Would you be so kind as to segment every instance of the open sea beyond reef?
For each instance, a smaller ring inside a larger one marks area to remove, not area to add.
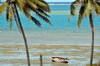
[[[76,16],[71,18],[70,22],[68,22],[68,20],[70,13],[70,2],[64,3],[66,2],[50,2],[49,5],[50,5],[51,13],[48,14],[52,17],[49,18],[53,26],[52,26],[48,24],[42,20],[36,15],[32,12],[32,15],[40,20],[42,25],[42,28],[37,27],[34,23],[29,21],[24,14],[19,11],[19,13],[25,32],[28,42],[30,54],[31,64],[31,66],[40,66],[39,63],[39,57],[41,53],[43,56],[43,66],[85,66],[90,63],[91,43],[91,31],[89,23],[89,19],[88,17],[83,20],[81,27],[81,29],[78,29],[77,25],[78,15],[78,11],[76,12]],[[16,24],[13,21],[13,27],[11,31],[5,17],[6,13],[4,11],[2,15],[0,18],[0,66],[27,66],[25,50],[24,43],[23,39],[21,34],[17,28]],[[94,55],[94,59],[93,63],[98,63],[96,62],[100,61],[100,17],[99,17],[94,14],[93,17],[95,29],[95,42]],[[52,62],[50,58],[51,56],[66,57],[69,59],[69,63],[68,64],[64,63],[60,63]]]

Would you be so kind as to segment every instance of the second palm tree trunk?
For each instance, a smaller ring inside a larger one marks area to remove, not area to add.
[[[93,60],[94,47],[94,24],[93,23],[92,12],[89,16],[91,29],[92,33],[92,40],[91,51],[90,64],[90,66],[92,66]]]

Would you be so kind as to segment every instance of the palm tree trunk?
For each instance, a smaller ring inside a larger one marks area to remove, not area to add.
[[[94,47],[94,24],[93,23],[92,12],[89,16],[91,29],[92,33],[92,40],[91,51],[90,64],[90,66],[92,66],[93,61],[93,57]]]
[[[14,4],[16,15],[18,19],[18,21],[20,28],[24,41],[26,49],[27,58],[28,66],[30,66],[30,60],[28,47],[27,40],[22,26],[19,15],[17,9],[15,2]]]

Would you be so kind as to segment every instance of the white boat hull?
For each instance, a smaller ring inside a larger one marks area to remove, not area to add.
[[[64,63],[68,63],[68,61],[62,61],[56,60],[52,60],[52,62],[57,62]]]
[[[51,57],[52,61],[53,62],[57,62],[64,63],[68,63],[68,59],[67,58],[57,57]]]

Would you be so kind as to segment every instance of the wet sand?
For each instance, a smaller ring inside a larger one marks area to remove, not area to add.
[[[91,47],[89,46],[72,45],[54,45],[40,44],[36,45],[32,44],[29,44],[30,57],[31,61],[31,65],[34,66],[39,66],[39,57],[41,53],[43,56],[43,66],[48,66],[46,65],[51,66],[86,66],[87,63],[88,65],[90,58],[90,51]],[[24,44],[1,44],[0,47],[0,65],[5,66],[27,66],[27,64],[25,50]],[[70,59],[68,64],[64,63],[60,63],[52,62],[50,58],[51,57],[53,56],[57,56],[66,57]],[[95,46],[94,55],[94,63],[98,62],[100,59],[100,46]]]

